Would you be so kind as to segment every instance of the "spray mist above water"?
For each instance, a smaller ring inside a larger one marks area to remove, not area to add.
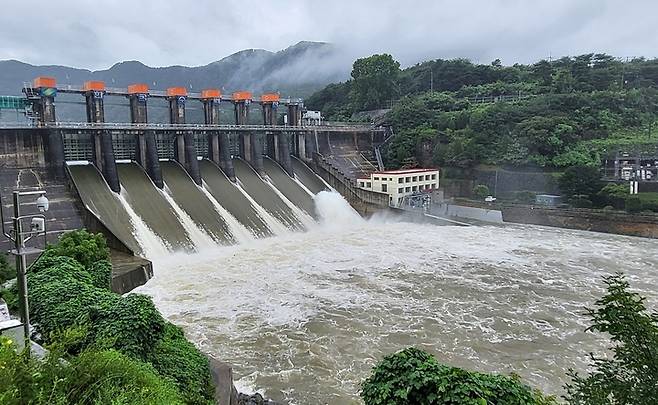
[[[321,224],[325,225],[338,227],[343,226],[352,226],[356,224],[364,223],[365,221],[349,204],[340,194],[334,191],[322,191],[314,196],[315,205]]]

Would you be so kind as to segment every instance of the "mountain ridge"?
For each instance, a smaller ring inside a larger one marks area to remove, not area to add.
[[[147,83],[153,89],[161,90],[173,86],[186,86],[191,92],[210,87],[218,87],[224,91],[248,90],[253,92],[278,91],[284,96],[305,97],[329,83],[346,79],[349,73],[350,63],[327,63],[335,60],[340,51],[333,45],[323,42],[301,41],[284,49],[274,52],[262,49],[244,49],[205,65],[195,66],[174,65],[159,67],[151,67],[137,60],[130,60],[118,62],[106,69],[94,70],[58,65],[35,65],[12,59],[0,61],[0,94],[20,95],[23,83],[28,82],[38,76],[54,76],[59,84],[80,84],[88,80],[103,80],[108,87],[124,87],[133,83]]]

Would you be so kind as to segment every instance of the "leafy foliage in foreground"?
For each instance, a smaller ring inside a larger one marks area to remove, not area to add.
[[[571,370],[572,383],[567,385],[567,400],[574,405],[655,405],[658,397],[658,313],[649,313],[645,305],[645,298],[636,293],[629,291],[629,283],[623,275],[617,274],[604,278],[608,293],[596,302],[596,308],[587,310],[593,324],[588,330],[608,334],[613,344],[609,347],[612,357],[600,357],[590,354],[593,371],[586,376],[582,376]]]
[[[124,297],[111,291],[111,264],[108,260],[109,254],[103,237],[82,230],[63,235],[61,243],[51,247],[29,268],[28,277],[31,318],[42,344],[63,346],[60,351],[74,367],[80,361],[83,372],[74,379],[82,384],[106,384],[99,392],[82,385],[63,388],[60,381],[53,389],[66,389],[62,402],[50,402],[39,397],[32,403],[92,403],[96,404],[179,403],[194,404],[209,404],[214,402],[214,390],[208,361],[184,336],[182,330],[166,322],[149,297],[133,293]],[[20,374],[7,389],[39,389],[39,382]],[[161,391],[149,396],[150,384],[156,384],[151,375],[158,379]],[[124,376],[134,379],[132,385],[127,384],[123,395]],[[117,367],[123,358],[129,360],[124,371]],[[108,381],[103,380],[103,373],[107,374]]]
[[[67,357],[65,362],[58,356],[62,354],[55,349],[44,361],[25,357],[24,353],[18,354],[8,339],[0,337],[0,403],[8,405],[21,405],[26,404],[39,405],[98,404],[135,405],[184,404],[176,388],[168,379],[160,377],[150,365],[132,359],[116,351],[86,351],[77,356]]]
[[[431,354],[417,348],[409,348],[385,357],[374,369],[372,375],[363,383],[361,396],[367,405],[438,404],[472,405],[503,404],[515,405],[554,404],[554,400],[543,396],[518,380],[518,378],[469,371],[439,363]]]
[[[86,268],[90,267],[95,263],[101,260],[110,260],[110,254],[106,241],[102,234],[94,234],[84,230],[75,231],[66,233],[61,236],[59,242],[53,246],[49,246],[48,250],[55,256],[67,256],[73,258]]]
[[[12,279],[16,277],[16,272],[14,267],[9,263],[8,258],[6,253],[0,253],[0,284],[1,284],[8,280]]]

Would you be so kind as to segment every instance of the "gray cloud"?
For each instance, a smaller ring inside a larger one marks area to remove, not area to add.
[[[354,57],[380,52],[391,53],[406,66],[426,59],[464,57],[484,63],[499,57],[505,63],[532,62],[542,58],[593,52],[605,52],[620,56],[655,56],[658,48],[658,29],[653,20],[658,13],[658,2],[650,0],[623,1],[615,0],[427,0],[423,1],[375,0],[294,1],[230,0],[171,1],[167,0],[72,0],[47,2],[36,0],[0,0],[0,59],[16,59],[35,64],[59,64],[92,69],[106,68],[119,61],[139,60],[150,66],[206,64],[245,48],[282,49],[301,40],[328,41],[343,51],[346,63]]]

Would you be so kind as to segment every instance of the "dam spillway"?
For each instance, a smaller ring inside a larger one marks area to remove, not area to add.
[[[160,244],[155,251],[181,252],[193,252],[218,246],[235,244],[245,240],[271,236],[285,232],[306,230],[314,214],[313,195],[295,179],[288,176],[278,164],[266,158],[263,178],[245,162],[240,159],[233,159],[238,182],[232,183],[215,163],[204,159],[199,162],[202,185],[198,185],[176,161],[160,161],[164,185],[161,190],[153,183],[142,167],[135,163],[122,162],[116,163],[121,193],[114,193],[93,164],[69,164],[68,169],[73,183],[84,205],[122,242],[131,249],[148,257],[153,250],[153,243]]]

